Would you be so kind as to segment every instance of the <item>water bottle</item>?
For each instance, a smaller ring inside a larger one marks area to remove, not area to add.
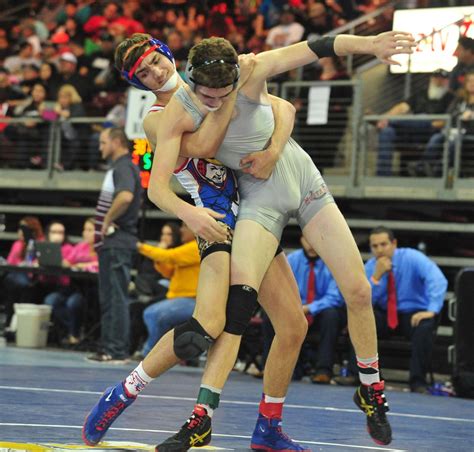
[[[35,248],[35,244],[33,239],[29,239],[28,242],[25,254],[25,261],[27,265],[32,266],[36,258]]]
[[[348,363],[349,365],[348,360],[343,360],[342,365],[340,371],[340,376],[344,377],[348,377],[349,374]]]

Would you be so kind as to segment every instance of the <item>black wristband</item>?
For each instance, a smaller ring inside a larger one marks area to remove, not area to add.
[[[317,57],[322,58],[327,57],[336,56],[334,48],[335,36],[327,36],[320,38],[310,38],[307,42],[309,48],[315,53]]]

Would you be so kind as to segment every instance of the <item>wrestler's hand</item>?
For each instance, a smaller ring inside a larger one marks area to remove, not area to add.
[[[256,62],[256,58],[255,54],[251,53],[249,54],[245,54],[239,55],[240,76],[238,81],[237,90],[239,90],[246,83],[250,76],[254,68]]]
[[[219,242],[227,240],[227,232],[224,226],[217,222],[216,219],[221,219],[225,218],[225,215],[216,212],[211,209],[202,207],[195,207],[192,211],[192,216],[188,216],[187,218],[182,218],[194,234],[209,242]]]
[[[241,159],[240,164],[242,168],[242,172],[250,174],[256,178],[261,179],[268,179],[271,175],[276,164],[278,160],[278,155],[274,152],[270,146],[266,150],[254,152]]]
[[[395,31],[391,31],[389,32],[385,32],[378,35],[373,39],[372,43],[373,47],[372,52],[376,57],[386,64],[400,65],[400,63],[392,59],[392,56],[399,54],[412,54],[417,44],[412,34],[411,33]]]

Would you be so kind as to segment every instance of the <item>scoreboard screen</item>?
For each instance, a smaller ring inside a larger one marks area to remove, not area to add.
[[[141,184],[144,189],[148,188],[153,159],[153,154],[151,148],[147,139],[143,138],[137,138],[133,140],[133,145],[132,160],[134,164],[138,166],[140,173]]]

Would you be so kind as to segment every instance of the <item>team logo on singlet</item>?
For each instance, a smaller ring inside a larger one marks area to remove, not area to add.
[[[322,184],[318,190],[314,191],[311,190],[305,197],[303,201],[304,205],[308,205],[311,201],[316,200],[321,198],[329,192],[329,190],[326,184],[322,182]]]
[[[226,215],[224,219],[220,220],[234,230],[239,204],[239,196],[237,188],[237,180],[232,170],[224,166],[218,160],[212,159],[193,159],[189,158],[180,168],[175,171],[175,176],[181,184],[192,197],[197,206],[206,207],[218,212]]]

